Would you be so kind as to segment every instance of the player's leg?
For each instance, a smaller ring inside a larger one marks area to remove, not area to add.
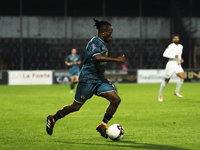
[[[106,114],[108,114],[108,116],[113,116],[115,113],[121,101],[121,98],[117,95],[116,91],[112,91],[105,93],[101,94],[101,96],[106,98],[110,103],[108,107],[107,106]],[[103,123],[106,123],[110,120],[105,117],[104,118],[105,122]]]
[[[47,123],[46,130],[49,135],[52,135],[53,132],[53,128],[57,120],[58,120],[64,117],[70,113],[74,112],[79,110],[83,104],[77,103],[79,102],[74,101],[71,105],[68,105],[62,108],[62,109],[57,111],[55,115],[49,115],[47,118]]]
[[[77,82],[78,84],[79,76],[74,76],[74,86]]]
[[[73,72],[72,68],[69,69],[70,81],[70,93],[73,93],[74,85],[74,70]]]
[[[91,98],[93,94],[93,88],[92,86],[88,86],[88,84],[85,84],[81,83],[79,84],[78,84],[77,88],[74,102],[70,105],[65,106],[60,110],[57,111],[55,115],[49,115],[47,118],[47,123],[46,130],[49,135],[52,135],[53,131],[53,128],[56,121],[62,118],[71,113],[79,110],[87,99]],[[82,96],[85,95],[87,96]]]
[[[78,84],[79,74],[79,69],[77,69],[79,68],[75,69],[73,73],[74,79],[74,86],[77,82]]]
[[[179,77],[177,84],[176,89],[174,94],[179,97],[182,98],[183,96],[179,94],[180,89],[184,81],[184,72],[180,72],[178,73],[177,74],[178,78]]]
[[[83,104],[79,103],[75,101],[70,105],[65,106],[54,115],[54,120],[57,121],[57,120],[62,118],[69,114],[70,113],[74,112],[79,110]]]
[[[79,69],[74,69],[76,70],[72,70],[71,73],[71,82],[70,86],[71,88],[70,93],[73,93],[74,86],[77,82],[78,84],[78,79]]]
[[[171,78],[165,78],[162,82],[159,90],[159,94],[158,99],[159,101],[163,101],[162,94],[164,89],[168,83],[170,79]]]
[[[78,81],[79,77],[77,76],[75,76],[75,82],[78,83]]]
[[[73,75],[70,79],[70,93],[73,93],[74,87],[74,77]]]
[[[165,69],[165,78],[162,82],[160,86],[158,97],[158,99],[161,103],[163,100],[162,94],[171,77],[175,72],[175,68],[173,62],[168,62]]]
[[[98,95],[103,97],[107,99],[110,103],[108,107],[107,108],[106,113],[104,115],[103,119],[101,123],[96,129],[103,137],[107,138],[106,130],[106,126],[110,119],[112,118],[116,111],[121,101],[120,97],[118,96],[116,91],[115,90],[114,86],[108,82],[104,82],[106,83],[102,83],[100,87],[98,87],[97,93]]]
[[[120,97],[117,95],[116,91],[112,91],[105,93],[101,94],[101,96],[106,98],[106,99],[110,101],[109,107],[108,105],[105,115],[104,113],[104,115],[103,119],[101,123],[96,129],[101,135],[102,136],[105,138],[107,138],[108,137],[106,133],[106,126],[110,119],[112,119],[112,118],[116,111],[121,101]]]

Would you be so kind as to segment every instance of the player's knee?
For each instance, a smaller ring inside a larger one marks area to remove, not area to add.
[[[118,103],[121,103],[121,98],[118,98]]]
[[[122,98],[119,97],[115,98],[116,99],[112,102],[116,105],[119,105],[121,103],[121,99]]]
[[[181,74],[180,79],[184,79],[184,75],[182,75]]]
[[[167,82],[168,83],[170,79],[166,78],[165,77],[165,82]]]

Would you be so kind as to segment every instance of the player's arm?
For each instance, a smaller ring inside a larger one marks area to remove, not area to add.
[[[163,57],[170,58],[178,58],[178,55],[174,54],[173,50],[169,45],[167,49],[166,48],[163,54]]]
[[[73,65],[71,64],[73,63],[65,61],[65,64],[69,66]]]
[[[183,63],[184,61],[183,57],[182,59],[181,57],[180,63]],[[181,54],[182,54],[183,49],[183,45],[182,47]]]
[[[77,64],[81,65],[79,64],[81,64],[80,55],[77,61]]]
[[[65,61],[65,64],[69,66],[73,65],[72,64],[72,62],[70,62],[70,58],[69,55],[68,55]]]
[[[124,63],[126,61],[126,57],[124,55],[117,58],[106,57],[106,56],[100,54],[96,54],[94,55],[93,56],[93,60],[103,62],[120,62]]]

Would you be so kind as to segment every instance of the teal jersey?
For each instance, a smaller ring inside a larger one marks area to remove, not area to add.
[[[85,57],[83,63],[84,66],[82,67],[81,72],[79,78],[79,82],[95,83],[102,82],[102,80],[105,80],[104,74],[106,66],[106,62],[101,62],[93,60],[93,56],[97,54],[102,54],[100,55],[108,56],[108,50],[105,44],[101,39],[97,37],[93,37],[88,43],[86,47]]]
[[[69,70],[77,70],[78,69],[79,71],[79,66],[78,61],[80,61],[80,56],[78,55],[73,55],[71,54],[67,56],[66,61],[69,63],[73,63],[71,64],[73,65],[69,66]]]

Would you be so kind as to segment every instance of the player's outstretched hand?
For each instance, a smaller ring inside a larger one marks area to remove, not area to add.
[[[124,54],[123,56],[119,56],[118,58],[118,62],[120,62],[124,63],[126,60],[126,58]]]

